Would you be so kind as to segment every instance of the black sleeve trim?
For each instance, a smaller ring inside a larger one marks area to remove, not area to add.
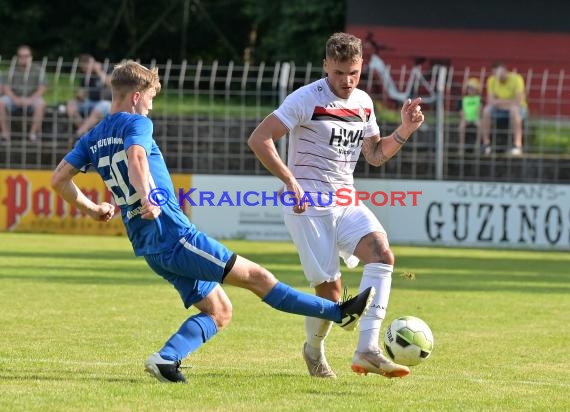
[[[232,269],[235,263],[237,258],[237,254],[234,253],[227,262],[225,267],[224,270],[221,283],[223,283],[227,275]]]

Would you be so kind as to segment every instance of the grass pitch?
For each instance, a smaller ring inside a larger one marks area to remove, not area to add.
[[[350,361],[358,335],[334,328],[328,343],[328,359],[338,375],[337,381],[308,378],[300,352],[304,338],[304,319],[270,309],[251,293],[231,287],[226,288],[235,308],[232,324],[184,362],[190,385],[166,385],[156,381],[143,372],[143,361],[171,335],[190,313],[184,310],[175,290],[149,270],[143,259],[135,258],[126,238],[1,233],[0,244],[0,410],[44,411],[155,410],[192,411],[367,411],[394,410],[411,411],[568,410],[570,385],[569,317],[570,311],[570,254],[559,252],[506,251],[405,247],[393,247],[398,260],[386,323],[400,315],[415,315],[425,320],[432,328],[436,340],[434,354],[423,364],[413,368],[411,377],[390,380],[377,376],[360,377],[350,371]],[[308,291],[293,245],[286,243],[261,243],[228,240],[227,245],[243,255],[267,266],[283,281]],[[359,270],[345,270],[344,279],[352,293],[357,291],[360,274]],[[415,281],[402,276],[407,272],[415,273]]]

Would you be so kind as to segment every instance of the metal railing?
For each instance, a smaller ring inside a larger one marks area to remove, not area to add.
[[[368,91],[374,100],[382,134],[389,134],[399,123],[399,109],[403,98],[420,95],[425,97],[424,111],[427,121],[399,154],[382,168],[371,167],[363,161],[358,164],[356,174],[362,177],[372,177],[550,182],[567,181],[570,173],[570,75],[563,71],[556,72],[527,70],[524,74],[530,114],[524,125],[524,155],[515,159],[500,153],[512,144],[509,128],[493,130],[494,155],[481,156],[475,134],[468,132],[466,151],[458,154],[457,107],[466,78],[477,77],[483,85],[490,72],[486,68],[460,70],[438,66],[428,68],[379,66],[367,63],[363,69],[360,87]],[[289,92],[323,76],[322,67],[309,64],[299,65],[292,62],[279,62],[274,64],[238,65],[233,63],[175,62],[170,60],[165,63],[141,62],[146,65],[158,67],[163,87],[151,116],[155,124],[155,138],[161,147],[170,168],[175,172],[241,174],[266,174],[265,170],[247,146],[246,140],[257,124],[279,104]],[[44,58],[39,62],[48,81],[48,91],[45,96],[48,106],[39,142],[29,142],[24,138],[31,117],[26,113],[12,115],[12,144],[0,146],[0,168],[53,168],[67,151],[74,126],[58,107],[73,96],[78,77],[78,62]],[[0,56],[0,69],[5,82],[16,60],[3,60]],[[113,66],[107,59],[103,64],[106,69]]]

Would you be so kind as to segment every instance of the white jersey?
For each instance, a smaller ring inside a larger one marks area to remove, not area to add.
[[[363,139],[380,134],[373,108],[373,103],[368,93],[356,88],[347,99],[341,99],[333,93],[326,79],[324,78],[300,88],[290,94],[273,114],[289,129],[288,166],[306,193],[315,201],[316,205],[308,208],[305,214],[310,215],[328,214],[335,201],[329,202],[330,194],[341,188],[354,189],[353,173],[361,151]],[[293,213],[292,207],[285,207],[286,213]],[[317,196],[321,196],[319,202]]]

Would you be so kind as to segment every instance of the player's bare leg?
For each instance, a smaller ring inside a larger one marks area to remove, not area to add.
[[[354,253],[364,264],[364,270],[360,286],[361,290],[372,286],[376,288],[377,292],[369,310],[361,320],[359,337],[357,349],[353,357],[352,366],[353,371],[360,374],[376,373],[388,377],[401,377],[410,374],[409,368],[395,363],[385,357],[380,349],[379,342],[381,324],[386,314],[391,286],[393,267],[395,260],[385,233],[373,232],[363,237],[358,244]]]

